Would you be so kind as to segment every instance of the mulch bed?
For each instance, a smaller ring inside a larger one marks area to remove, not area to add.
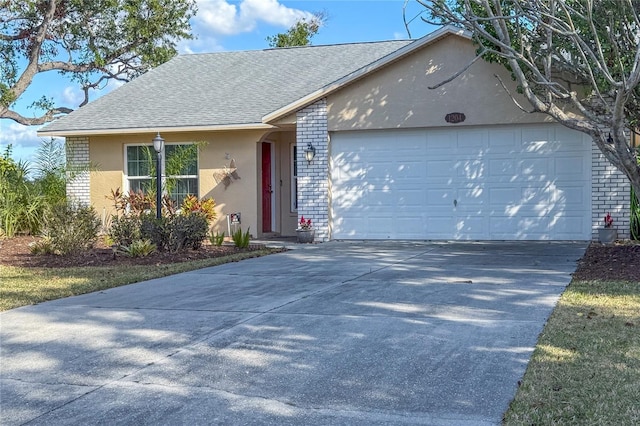
[[[206,244],[198,250],[188,250],[176,253],[158,252],[147,257],[131,258],[121,255],[115,255],[111,248],[98,245],[96,248],[76,256],[65,257],[52,255],[32,255],[30,251],[30,244],[38,240],[38,238],[27,236],[20,236],[15,238],[0,240],[0,265],[6,265],[22,267],[57,267],[153,265],[188,261],[225,256],[230,254],[260,248],[239,249],[234,246],[213,246]],[[584,256],[578,263],[578,268],[573,277],[582,280],[619,280],[640,282],[640,243],[634,242],[627,242],[610,245],[603,245],[595,242],[590,244]]]
[[[634,242],[625,242],[609,245],[604,245],[597,243],[591,243],[582,259],[579,261],[577,271],[573,274],[574,278],[582,280],[598,280],[627,281],[640,282],[640,242],[632,241]]]
[[[152,265],[174,263],[219,257],[241,252],[260,249],[260,246],[251,246],[245,249],[239,249],[231,245],[215,246],[206,244],[197,250],[187,250],[175,253],[163,252],[157,252],[145,257],[132,258],[120,254],[116,255],[112,249],[98,243],[95,248],[74,256],[36,255],[31,254],[30,244],[36,242],[39,238],[28,236],[18,236],[13,238],[0,240],[0,265],[4,265],[20,267],[37,267],[52,268],[90,266],[115,266]]]

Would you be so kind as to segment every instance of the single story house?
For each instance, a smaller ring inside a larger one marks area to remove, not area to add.
[[[526,240],[589,240],[595,237],[606,213],[611,212],[620,236],[628,237],[630,187],[626,178],[605,160],[588,136],[558,125],[545,115],[525,113],[518,108],[495,76],[499,74],[512,93],[518,92],[508,73],[499,65],[478,61],[455,80],[438,88],[429,89],[466,67],[476,54],[468,32],[446,26],[421,39],[201,54],[181,55],[41,129],[39,135],[65,137],[71,164],[97,164],[97,170],[82,174],[68,187],[69,196],[93,205],[106,219],[114,212],[107,195],[115,188],[129,190],[152,178],[143,158],[158,133],[165,139],[165,161],[180,147],[199,142],[198,152],[189,166],[177,173],[176,197],[189,193],[216,199],[218,215],[214,228],[226,231],[228,214],[241,212],[242,229],[250,228],[253,236],[294,235],[300,217],[311,218],[318,240],[343,239]],[[316,155],[307,162],[307,151]]]

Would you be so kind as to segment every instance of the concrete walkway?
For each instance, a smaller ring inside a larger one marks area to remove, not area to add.
[[[498,425],[524,372],[539,333],[586,248],[586,243],[491,243],[331,242],[273,255],[0,313],[0,423],[4,425],[101,424],[161,424],[386,425],[391,424]]]

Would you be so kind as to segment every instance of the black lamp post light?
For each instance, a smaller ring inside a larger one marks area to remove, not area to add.
[[[157,154],[156,159],[156,215],[157,219],[160,219],[162,214],[162,187],[161,158],[165,140],[160,136],[159,131],[157,135],[153,140],[153,147]]]

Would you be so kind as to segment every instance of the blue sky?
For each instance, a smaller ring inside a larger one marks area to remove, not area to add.
[[[266,37],[283,32],[299,19],[321,10],[329,16],[326,24],[311,42],[315,45],[386,40],[409,38],[403,19],[404,0],[336,0],[321,1],[251,0],[197,0],[199,11],[191,23],[196,40],[182,41],[179,46],[180,54],[224,51],[251,50],[268,48]],[[78,86],[54,73],[37,76],[25,97],[18,102],[16,109],[24,114],[34,114],[27,107],[33,100],[45,95],[53,97],[59,105],[74,108],[82,101],[82,94]],[[0,150],[4,150],[10,143],[13,147],[13,158],[30,161],[42,140],[36,136],[37,126],[26,127],[9,120],[0,119]],[[416,18],[409,26],[412,38],[418,38],[427,34],[435,29]],[[422,7],[414,0],[409,0],[407,7],[407,18],[411,19],[420,13]],[[117,84],[111,83],[102,90],[91,95],[92,100],[116,88]]]

